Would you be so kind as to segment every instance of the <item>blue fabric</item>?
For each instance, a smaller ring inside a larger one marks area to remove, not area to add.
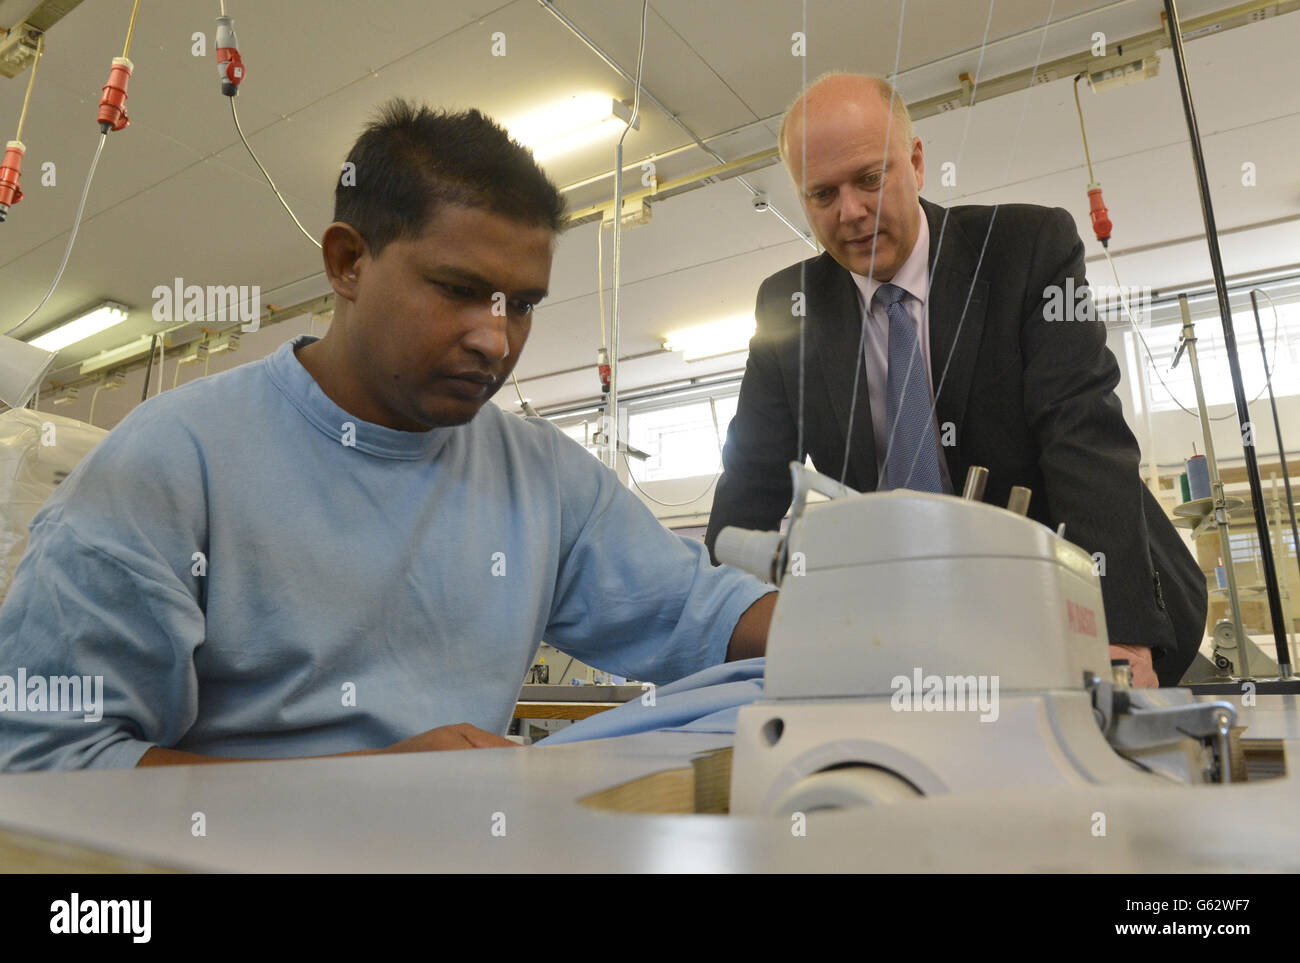
[[[938,461],[929,388],[916,332],[903,301],[908,292],[896,285],[885,283],[876,291],[876,298],[886,305],[889,322],[887,394],[887,423],[890,433],[885,461],[888,487],[939,493],[943,491]]]
[[[636,733],[661,730],[728,734],[735,732],[738,708],[762,697],[765,659],[760,657],[708,668],[671,684],[654,689],[654,706],[648,705],[649,693],[622,706],[590,717],[561,730],[541,741],[538,745],[544,746],[629,735]]]
[[[488,403],[467,425],[408,433],[361,421],[330,401],[292,351],[314,339],[298,338],[262,360],[174,389],[139,405],[65,480],[33,520],[30,543],[0,614],[0,768],[131,767],[153,744],[215,756],[290,757],[381,747],[438,726],[462,722],[503,733],[539,638],[603,671],[665,684],[721,662],[739,615],[772,588],[734,569],[713,567],[703,544],[670,534],[608,469],[544,419],[521,419]],[[3,677],[23,668],[31,676],[103,676],[102,720],[86,721],[81,713],[18,711],[4,703]]]

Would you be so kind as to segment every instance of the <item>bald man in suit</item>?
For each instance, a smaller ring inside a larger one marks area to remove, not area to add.
[[[780,146],[809,222],[826,252],[771,276],[759,287],[753,340],[706,537],[710,550],[723,526],[776,529],[792,498],[788,463],[810,454],[817,469],[862,492],[902,487],[951,494],[973,464],[989,468],[986,501],[1004,505],[1014,484],[1033,490],[1029,516],[1053,528],[1065,523],[1065,538],[1104,559],[1102,590],[1112,657],[1130,660],[1136,685],[1177,684],[1202,641],[1207,599],[1205,578],[1169,519],[1138,476],[1140,452],[1114,391],[1120,373],[1099,319],[1067,302],[1063,320],[1054,317],[1052,300],[1085,288],[1083,244],[1068,211],[1028,205],[940,207],[920,198],[925,172],[924,152],[901,97],[881,78],[835,73],[813,84],[786,113]]]

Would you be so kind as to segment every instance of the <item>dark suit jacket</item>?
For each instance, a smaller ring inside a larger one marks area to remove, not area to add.
[[[1013,484],[1031,488],[1030,516],[1053,528],[1064,521],[1066,538],[1091,553],[1104,552],[1106,569],[1101,581],[1110,642],[1150,646],[1161,684],[1176,684],[1203,638],[1207,598],[1205,577],[1138,473],[1140,450],[1113,391],[1120,376],[1101,321],[1047,321],[1044,289],[1073,277],[1076,290],[1085,284],[1083,244],[1068,211],[1027,205],[941,207],[921,200],[930,231],[930,343],[937,423],[955,425],[955,444],[943,449],[953,484],[960,491],[969,465],[989,468],[985,501],[1004,506]],[[792,315],[792,294],[806,291],[803,446],[818,470],[839,480],[843,471],[855,369],[861,366],[845,484],[862,492],[876,490],[876,455],[865,369],[859,348],[861,314],[854,280],[827,252],[767,277],[759,289],[753,338],[735,417],[730,425],[706,540],[711,551],[720,528],[776,529],[791,501],[789,462],[797,459],[800,394],[800,319]]]

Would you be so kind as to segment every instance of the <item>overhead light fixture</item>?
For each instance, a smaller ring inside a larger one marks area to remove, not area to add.
[[[671,352],[682,351],[687,362],[724,355],[746,350],[756,330],[756,323],[753,315],[744,315],[680,330],[668,335],[664,342],[664,349]]]
[[[600,141],[622,132],[631,119],[631,108],[605,94],[580,94],[547,108],[504,123],[511,137],[531,150],[535,160],[540,162]],[[640,129],[638,120],[632,129]]]
[[[133,359],[146,354],[150,351],[152,340],[151,336],[146,335],[140,337],[129,343],[120,347],[101,352],[83,362],[80,367],[80,374],[86,375]]]
[[[112,302],[105,302],[95,308],[43,334],[29,340],[29,344],[45,350],[56,352],[70,345],[98,334],[126,320],[128,316],[127,310],[123,305]]]

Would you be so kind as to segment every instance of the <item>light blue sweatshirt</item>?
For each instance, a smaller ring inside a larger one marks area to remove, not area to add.
[[[606,467],[544,419],[521,419],[487,403],[468,425],[407,433],[362,421],[329,400],[292,351],[314,339],[301,336],[260,361],[174,389],[141,404],[71,473],[33,520],[29,545],[0,614],[0,769],[131,767],[153,745],[218,756],[294,757],[382,747],[438,726],[462,722],[503,733],[539,638],[599,669],[663,684],[723,661],[738,616],[772,588],[737,570],[711,567],[704,545],[669,533]],[[4,699],[3,680],[23,670],[29,687],[56,676],[104,677],[99,713],[34,710]]]

